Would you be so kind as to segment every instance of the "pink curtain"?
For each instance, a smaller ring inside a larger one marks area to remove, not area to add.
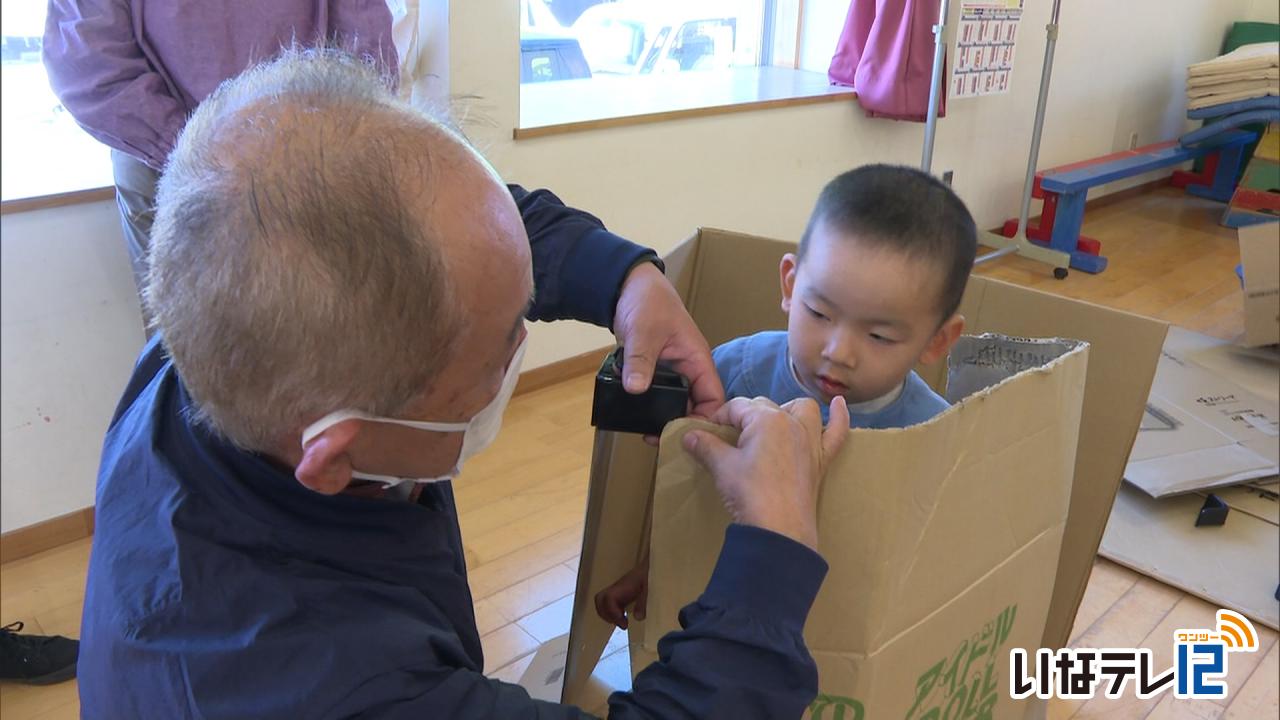
[[[854,87],[860,103],[869,116],[924,122],[927,114],[934,47],[932,28],[937,21],[941,0],[852,0],[828,73],[831,83]],[[946,76],[944,59],[939,117],[945,116]]]

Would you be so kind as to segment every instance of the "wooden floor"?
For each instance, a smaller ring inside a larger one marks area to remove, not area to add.
[[[591,383],[587,376],[513,399],[501,436],[492,450],[471,461],[455,486],[479,628],[483,636],[487,674],[510,681],[518,680],[539,644],[567,631],[581,540],[591,438],[588,425]],[[1088,212],[1085,233],[1101,240],[1111,267],[1098,277],[1076,272],[1062,282],[1053,279],[1044,266],[1019,258],[1006,258],[977,270],[981,274],[1163,319],[1229,340],[1242,334],[1241,295],[1233,269],[1239,258],[1234,233],[1215,225],[1222,206],[1165,189]],[[1100,558],[1095,565],[1072,635],[1074,645],[1084,647],[1152,647],[1159,667],[1168,667],[1172,629],[1210,626],[1215,608],[1200,600]],[[1257,654],[1232,656],[1229,704],[1180,700],[1166,694],[1152,700],[1052,702],[1050,718],[1276,718],[1279,676],[1277,633],[1260,627],[1262,646]],[[89,539],[0,566],[0,622],[25,621],[29,631],[77,636]],[[0,716],[7,720],[47,720],[79,717],[75,682],[49,688],[0,685]],[[602,704],[609,690],[630,685],[625,638],[617,634],[596,676],[597,701]]]
[[[1082,234],[1102,241],[1102,254],[1109,259],[1108,268],[1097,276],[1073,270],[1065,280],[1055,280],[1043,264],[1010,256],[979,267],[977,273],[1025,286],[1155,318],[1233,342],[1243,335],[1243,295],[1233,268],[1240,262],[1236,232],[1217,225],[1224,205],[1186,195],[1169,187],[1087,211]]]

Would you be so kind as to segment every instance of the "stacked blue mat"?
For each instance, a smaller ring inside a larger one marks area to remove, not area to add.
[[[1245,125],[1260,123],[1280,122],[1280,96],[1267,96],[1259,98],[1237,101],[1188,111],[1187,115],[1189,119],[1199,119],[1209,121],[1201,127],[1185,134],[1178,140],[1182,146],[1192,146],[1204,141],[1224,131]]]

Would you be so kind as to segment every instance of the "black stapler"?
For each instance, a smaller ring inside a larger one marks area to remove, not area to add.
[[[636,395],[628,393],[623,386],[623,347],[618,347],[604,361],[596,376],[593,403],[591,424],[599,430],[654,435],[660,435],[667,422],[688,415],[689,384],[687,379],[672,369],[668,363],[658,361],[650,388],[646,392]]]

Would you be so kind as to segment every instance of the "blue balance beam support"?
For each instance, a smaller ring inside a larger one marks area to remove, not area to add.
[[[1070,268],[1096,274],[1105,270],[1108,262],[1106,257],[1082,252],[1077,249],[1077,242],[1081,232],[1087,194],[1087,188],[1077,191],[1060,193],[1054,224],[1049,245],[1052,249],[1070,253]]]

